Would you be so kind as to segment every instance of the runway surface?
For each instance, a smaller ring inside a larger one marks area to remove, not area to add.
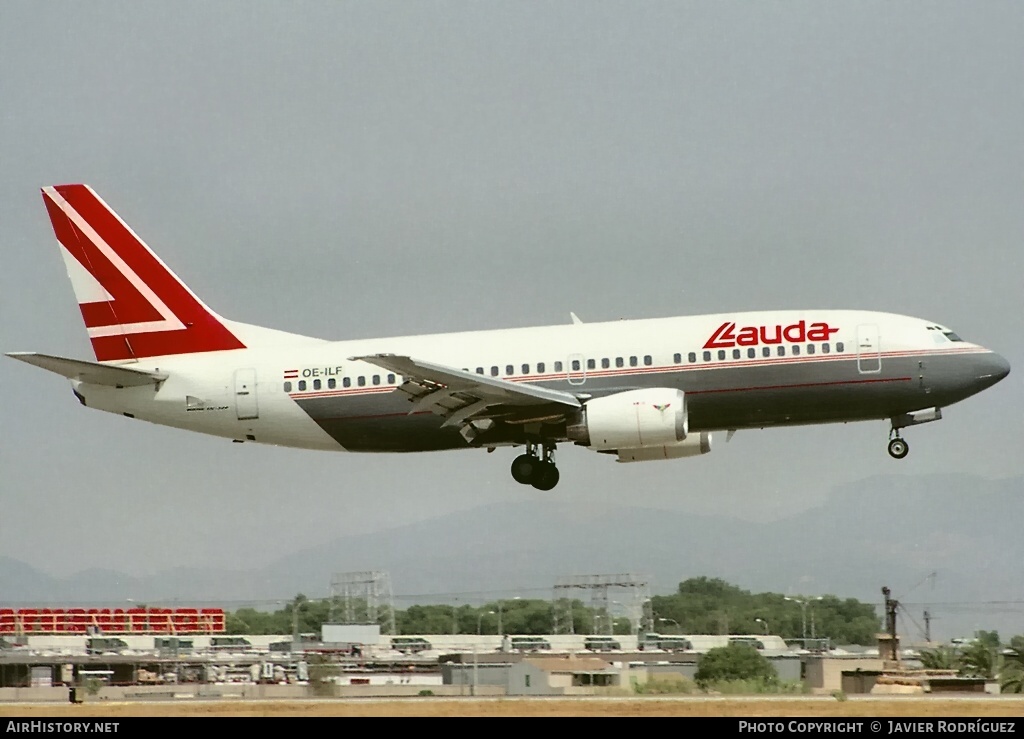
[[[88,702],[81,704],[0,704],[0,717],[112,718],[121,717],[220,716],[395,717],[572,716],[787,717],[881,717],[885,716],[954,717],[1024,717],[1024,696],[952,697],[857,696],[842,701],[831,697],[781,696],[775,697],[702,697],[546,698],[442,698],[227,701],[203,701],[188,699],[141,702]]]

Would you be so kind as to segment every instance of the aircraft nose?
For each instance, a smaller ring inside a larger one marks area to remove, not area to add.
[[[994,352],[986,355],[978,373],[978,379],[986,381],[989,384],[994,384],[1007,376],[1010,371],[1010,366],[1008,361],[1002,356]]]

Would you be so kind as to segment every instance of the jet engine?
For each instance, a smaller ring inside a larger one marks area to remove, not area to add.
[[[586,401],[577,420],[566,427],[569,440],[597,451],[610,451],[674,446],[688,437],[688,420],[684,392],[669,388],[653,388],[623,392]]]

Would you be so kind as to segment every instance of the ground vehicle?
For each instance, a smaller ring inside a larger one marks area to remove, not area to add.
[[[666,651],[684,651],[693,649],[693,645],[691,641],[682,636],[664,635],[653,633],[645,633],[639,642],[640,649],[658,649]]]
[[[764,650],[764,643],[760,640],[750,637],[733,637],[728,640],[730,645],[738,644],[751,646],[759,650]]]
[[[158,637],[154,639],[154,648],[161,651],[176,653],[183,652],[191,652],[194,647],[194,640],[175,637]]]
[[[210,649],[221,650],[239,649],[246,650],[252,647],[251,643],[247,638],[236,636],[216,636],[210,638]]]
[[[510,641],[510,649],[514,651],[532,651],[551,650],[551,645],[547,640],[541,637],[530,637],[512,637]]]
[[[88,639],[86,645],[86,651],[89,655],[116,652],[128,648],[128,644],[123,639],[107,637],[94,637]]]
[[[391,639],[391,648],[405,654],[413,654],[428,650],[432,648],[430,642],[421,637],[395,637]]]
[[[620,642],[611,637],[587,637],[584,642],[584,648],[591,651],[617,651],[621,649]]]

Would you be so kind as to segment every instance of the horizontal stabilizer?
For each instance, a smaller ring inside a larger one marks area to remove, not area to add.
[[[6,354],[10,357],[42,368],[73,380],[77,380],[84,383],[114,387],[130,387],[157,384],[167,379],[167,374],[125,367],[109,365],[30,352],[15,352]]]

